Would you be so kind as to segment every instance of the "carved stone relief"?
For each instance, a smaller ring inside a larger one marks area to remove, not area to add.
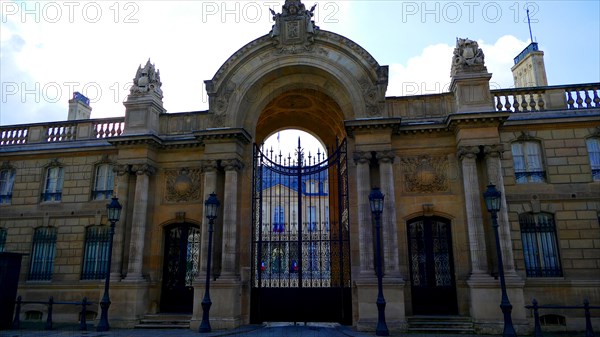
[[[151,92],[157,93],[161,99],[163,97],[162,88],[161,90],[162,83],[160,80],[160,74],[159,70],[155,69],[155,65],[151,64],[149,58],[147,62],[143,69],[140,65],[133,80],[133,84],[130,89],[130,93],[132,96],[141,95]]]
[[[449,190],[449,180],[448,176],[449,164],[447,156],[434,157],[426,155],[410,157],[401,157],[401,163],[404,174],[404,187],[406,192],[423,193],[444,192]]]
[[[460,72],[486,72],[487,70],[484,63],[484,55],[481,48],[479,48],[477,42],[469,39],[457,38],[456,45],[453,54],[451,70],[451,77]]]
[[[201,192],[201,169],[190,169],[184,168],[180,170],[171,170],[165,171],[165,181],[166,185],[165,202],[185,202],[201,200],[202,197]]]
[[[293,54],[306,51],[311,51],[314,43],[314,37],[317,33],[319,29],[312,19],[316,5],[309,10],[306,9],[304,4],[300,1],[294,0],[286,0],[282,8],[282,13],[275,13],[271,8],[270,10],[273,16],[274,24],[270,33],[272,39],[273,45],[277,48],[280,53],[289,53]]]

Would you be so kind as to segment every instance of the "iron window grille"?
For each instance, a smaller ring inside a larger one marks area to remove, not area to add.
[[[7,230],[3,228],[0,228],[0,252],[4,252],[5,248],[6,239],[7,235]]]
[[[108,226],[91,226],[86,229],[86,231],[83,266],[81,276],[81,280],[87,280],[102,279],[106,278],[106,274],[108,269],[109,239],[110,239]]]
[[[57,231],[55,227],[43,227],[35,230],[33,240],[31,259],[28,280],[41,281],[50,280],[52,279],[56,246]]]
[[[524,213],[519,216],[521,235],[526,272],[527,277],[560,277],[563,275],[560,261],[556,235],[556,228],[553,215],[548,213]]]

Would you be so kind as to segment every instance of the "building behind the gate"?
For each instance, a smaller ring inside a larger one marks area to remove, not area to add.
[[[386,198],[381,221],[386,319],[391,330],[405,331],[418,316],[460,317],[479,333],[497,333],[502,328],[497,258],[490,218],[481,195],[490,181],[503,193],[499,218],[501,247],[514,324],[520,333],[533,330],[532,313],[524,307],[534,298],[541,304],[565,305],[600,304],[600,83],[546,86],[543,66],[543,53],[530,46],[515,61],[515,77],[523,88],[491,90],[482,51],[474,40],[458,39],[452,60],[450,93],[387,98],[388,67],[379,64],[367,51],[342,35],[318,29],[301,1],[286,1],[270,33],[242,46],[205,84],[210,100],[207,112],[165,113],[159,73],[150,62],[139,68],[125,105],[125,117],[91,120],[89,101],[77,93],[70,102],[68,121],[0,127],[0,251],[24,253],[18,291],[25,301],[47,300],[50,295],[57,301],[101,300],[107,268],[108,244],[107,201],[116,196],[124,208],[115,233],[110,274],[110,326],[133,327],[149,314],[187,311],[192,329],[196,329],[201,321],[208,236],[204,202],[213,191],[221,202],[214,235],[211,323],[216,330],[262,321],[257,301],[261,301],[256,280],[262,269],[291,276],[298,272],[291,260],[273,250],[267,263],[262,265],[254,247],[269,246],[255,235],[260,227],[272,237],[293,236],[290,212],[260,196],[300,193],[292,200],[313,197],[324,220],[315,221],[307,208],[304,217],[308,241],[313,233],[329,231],[329,213],[348,225],[350,267],[348,289],[350,316],[345,319],[359,330],[374,330],[377,322],[374,231],[368,196],[373,187],[380,187]],[[255,145],[286,127],[306,130],[326,144],[347,143],[347,163],[336,174],[292,182],[257,186]],[[585,328],[583,310],[541,312],[544,322],[559,330],[581,330]],[[21,319],[45,319],[46,305],[28,304],[22,307]],[[54,320],[77,321],[79,309],[74,306],[55,307]],[[332,204],[333,187],[348,199]],[[281,311],[299,304],[280,297]],[[592,318],[593,326],[600,330],[600,320]],[[543,72],[523,78],[528,71]],[[321,250],[333,251],[328,242]]]

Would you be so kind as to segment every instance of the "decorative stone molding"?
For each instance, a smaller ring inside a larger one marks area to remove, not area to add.
[[[458,149],[457,153],[459,160],[462,160],[466,158],[471,159],[475,159],[480,152],[480,150],[479,146],[459,146]]]
[[[218,168],[218,164],[217,160],[202,160],[201,163],[201,167],[202,173],[209,172],[216,172]]]
[[[421,156],[407,157],[401,157],[402,170],[404,171],[404,186],[405,192],[420,193],[446,192],[449,188],[449,181],[448,176],[449,162],[447,156],[441,156],[433,157],[426,154]]]
[[[0,166],[0,170],[15,170],[15,167],[8,161],[3,161],[1,165]]]
[[[202,169],[191,169],[183,168],[179,170],[169,170],[165,171],[165,202],[186,202],[199,200],[202,198],[201,191],[201,177]]]
[[[521,131],[521,134],[514,140],[519,141],[528,141],[537,140],[537,138],[535,138],[535,133],[527,131]]]
[[[453,54],[451,70],[451,77],[458,73],[469,72],[487,72],[484,62],[484,55],[482,49],[480,49],[477,42],[469,39],[457,38],[456,45]]]
[[[305,51],[311,51],[314,44],[314,36],[318,33],[319,28],[312,19],[316,5],[313,6],[310,10],[306,10],[305,6],[301,1],[293,0],[286,0],[282,8],[282,13],[275,13],[272,8],[270,10],[273,16],[274,24],[270,33],[273,45],[278,49],[280,53],[286,53],[293,54]]]
[[[127,174],[131,174],[132,172],[130,165],[124,164],[118,164],[113,166],[113,172],[114,172],[119,176],[121,176]]]
[[[159,70],[155,69],[154,65],[150,63],[150,59],[149,58],[146,64],[143,69],[140,64],[139,66],[134,79],[133,80],[133,84],[130,90],[130,96],[138,96],[143,95],[149,93],[154,93],[158,95],[162,100],[163,94],[161,89],[162,83],[160,80],[160,74]]]
[[[483,151],[486,156],[493,157],[497,157],[501,158],[502,154],[504,151],[504,145],[502,144],[495,144],[491,145],[486,145],[483,147]]]
[[[371,153],[369,152],[356,151],[353,153],[353,157],[355,164],[365,164],[369,163],[372,157]]]
[[[376,159],[381,163],[393,163],[396,156],[394,152],[392,151],[380,151],[376,152]]]
[[[244,166],[243,162],[238,159],[228,159],[226,160],[222,160],[221,163],[225,171],[238,171],[243,170]]]
[[[138,176],[141,175],[146,175],[150,176],[155,174],[156,172],[156,168],[149,164],[136,164],[131,166],[132,173],[133,172],[135,172]]]

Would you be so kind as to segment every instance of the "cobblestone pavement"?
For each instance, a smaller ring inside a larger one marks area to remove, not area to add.
[[[216,331],[209,333],[199,333],[191,330],[181,329],[113,329],[107,332],[85,331],[78,331],[76,326],[57,326],[55,330],[49,331],[38,329],[5,330],[0,332],[0,337],[99,337],[203,337],[236,336],[259,337],[374,337],[375,333],[363,333],[357,332],[348,327],[331,324],[311,324],[305,325],[279,324],[271,325],[249,325],[231,330]],[[470,334],[450,335],[446,334],[392,333],[391,336],[418,337],[500,337],[496,335],[474,335]],[[584,337],[583,333],[562,334],[544,333],[544,337]]]

